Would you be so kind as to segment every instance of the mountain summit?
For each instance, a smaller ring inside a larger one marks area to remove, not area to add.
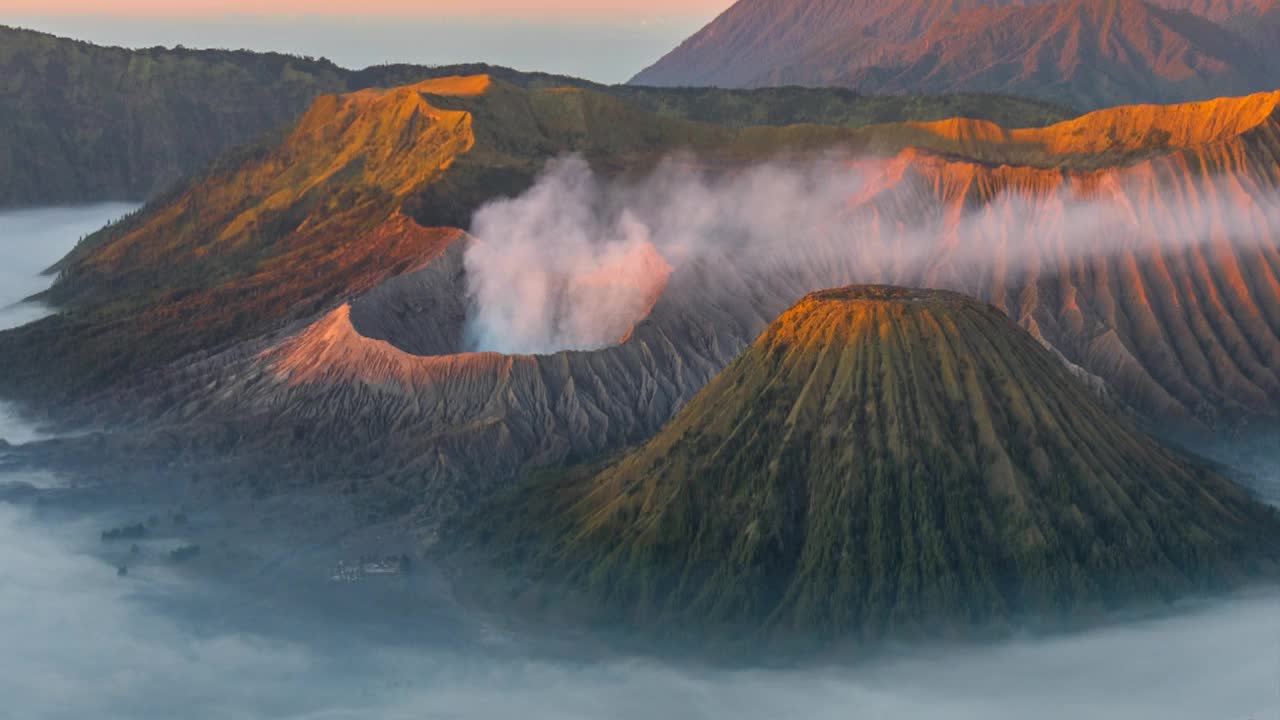
[[[743,0],[632,81],[636,84],[746,86],[795,85],[841,85],[867,92],[996,92],[1038,97],[1087,109],[1134,102],[1176,102],[1272,89],[1275,53],[1247,40],[1248,18],[1261,17],[1266,8],[1255,4],[1196,3],[1179,0],[1150,3],[1139,0],[1057,0],[1053,2],[1011,2],[1007,0],[899,0],[873,4],[860,0],[826,0],[810,3],[788,0]]]
[[[535,482],[503,501],[509,511],[484,515],[485,544],[542,583],[567,583],[629,622],[680,628],[766,628],[775,633],[853,636],[865,642],[1015,620],[1025,614],[1067,622],[1081,612],[1103,612],[1139,599],[1161,601],[1235,583],[1276,565],[1280,525],[1274,514],[1220,476],[1159,444],[1105,406],[1055,357],[995,308],[955,293],[867,285],[813,293],[789,310],[650,441],[604,468]]]

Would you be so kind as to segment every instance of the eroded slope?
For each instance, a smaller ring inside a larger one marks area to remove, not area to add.
[[[863,0],[826,0],[816,3],[791,0],[742,0],[632,80],[637,83],[674,86],[701,85],[731,87],[840,85],[870,92],[1003,92],[1049,100],[1085,109],[1135,102],[1174,102],[1271,89],[1271,71],[1278,57],[1259,28],[1270,9],[1266,3],[1217,3],[1192,0],[900,0],[868,3]]]
[[[1162,601],[1237,584],[1259,572],[1275,572],[1280,525],[1274,513],[1219,476],[1165,448],[1102,405],[1058,360],[998,310],[954,293],[875,286],[816,292],[785,313],[652,439],[599,470],[550,471],[476,514],[467,527],[504,570],[533,583],[514,582],[515,596],[578,590],[627,626],[701,636],[744,631],[834,641],[848,635],[863,643],[908,638],[1007,621],[1026,614],[1051,622],[1142,600]]]

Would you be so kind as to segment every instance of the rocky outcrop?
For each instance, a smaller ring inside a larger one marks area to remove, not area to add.
[[[106,47],[17,28],[0,27],[0,107],[0,167],[0,206],[39,205],[119,199],[135,201],[153,198],[238,146],[275,142],[320,96],[412,84],[428,78],[488,74],[512,84],[530,88],[576,86],[614,94],[649,111],[686,119],[737,125],[781,125],[804,122],[858,125],[912,118],[939,118],[962,114],[1017,124],[1042,124],[1068,116],[1068,110],[1042,102],[973,96],[952,98],[870,98],[843,90],[796,89],[779,92],[680,92],[600,85],[579,79],[477,64],[446,66],[383,65],[362,70],[343,69],[326,60],[246,51]]]

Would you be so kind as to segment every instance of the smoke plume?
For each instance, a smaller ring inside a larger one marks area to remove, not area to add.
[[[1076,272],[1093,259],[1125,253],[1137,259],[1168,250],[1224,244],[1237,246],[1275,237],[1280,211],[1272,189],[1252,186],[1248,177],[1184,179],[1159,185],[1148,175],[1120,172],[1088,187],[1065,181],[1047,190],[1025,189],[973,202],[973,187],[951,188],[897,160],[829,156],[768,162],[729,172],[710,172],[689,158],[670,158],[641,180],[603,180],[577,155],[553,161],[526,194],[486,205],[475,215],[472,232],[478,239],[467,252],[466,267],[473,312],[467,324],[471,349],[518,353],[597,349],[617,343],[647,314],[672,277],[699,263],[713,284],[733,278],[740,284],[768,283],[787,274],[809,291],[848,283],[881,282],[952,289],[979,295],[983,289],[1062,272]]]

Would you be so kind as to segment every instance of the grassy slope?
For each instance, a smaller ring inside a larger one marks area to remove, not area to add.
[[[745,628],[828,639],[849,634],[862,641],[921,636],[1014,619],[1023,613],[1063,621],[1140,598],[1162,600],[1229,586],[1259,571],[1274,571],[1280,527],[1274,515],[1220,476],[1175,454],[1106,409],[1058,361],[996,309],[952,293],[869,288],[815,293],[780,318],[653,439],[600,470],[550,472],[478,512],[469,529],[507,570],[535,579],[531,596],[564,582],[606,609],[606,616],[652,630],[731,636]]]

